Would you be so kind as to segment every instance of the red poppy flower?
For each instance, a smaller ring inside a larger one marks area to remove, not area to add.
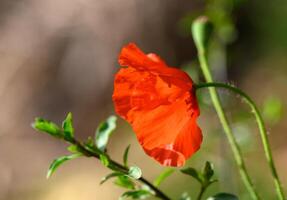
[[[202,141],[202,135],[196,121],[199,114],[199,109],[195,95],[194,84],[190,77],[184,72],[178,69],[167,66],[164,61],[154,54],[144,54],[136,45],[131,43],[124,47],[119,56],[119,63],[122,67],[115,77],[113,99],[116,112],[123,118],[130,123],[141,145],[146,153],[165,166],[183,166],[186,160],[199,149]]]

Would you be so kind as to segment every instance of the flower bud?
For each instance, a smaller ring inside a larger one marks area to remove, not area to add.
[[[193,38],[197,49],[198,49],[199,53],[203,53],[205,50],[207,46],[210,36],[212,32],[212,25],[208,18],[205,16],[199,16],[193,23],[191,29]]]

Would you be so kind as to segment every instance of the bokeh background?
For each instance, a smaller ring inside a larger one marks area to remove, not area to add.
[[[196,57],[196,51],[190,33],[190,24],[195,17],[203,14],[208,15],[216,26],[210,47],[209,56],[212,69],[217,81],[230,82],[243,89],[255,99],[263,113],[268,126],[270,140],[278,170],[287,191],[287,133],[287,22],[287,1],[283,0],[189,0],[157,0],[151,1],[141,0],[0,0],[0,200],[77,200],[81,199],[110,200],[117,199],[124,190],[116,187],[110,182],[100,186],[101,177],[109,172],[97,160],[81,158],[63,165],[51,179],[46,180],[45,175],[50,162],[55,158],[68,153],[65,149],[65,144],[46,135],[37,133],[29,126],[36,116],[40,116],[60,123],[69,110],[73,113],[77,137],[82,139],[93,135],[98,123],[114,113],[111,97],[113,88],[113,77],[118,68],[117,57],[121,47],[131,41],[136,42],[145,52],[155,52],[165,59],[169,65],[181,67],[189,73],[196,82],[203,81]],[[186,164],[200,169],[207,159],[215,164],[216,176],[220,181],[209,188],[205,197],[218,191],[235,193],[242,199],[250,199],[239,177],[224,134],[206,92],[202,91],[198,94],[201,105],[201,116],[199,122],[202,127],[205,141],[200,151]],[[265,199],[275,199],[272,179],[268,171],[255,121],[248,107],[237,97],[226,92],[221,92],[222,99],[238,141],[243,149],[247,164],[256,186]],[[144,154],[137,142],[130,126],[119,118],[117,129],[109,143],[109,152],[119,162],[126,145],[131,144],[130,162],[141,167],[145,176],[152,180],[164,169]],[[196,196],[199,186],[196,181],[177,172],[164,182],[161,188],[174,198],[179,198],[183,190],[192,196]]]

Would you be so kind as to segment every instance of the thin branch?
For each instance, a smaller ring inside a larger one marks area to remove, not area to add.
[[[142,177],[139,179],[138,180],[151,188],[154,192],[156,197],[157,197],[163,200],[171,200],[171,198],[169,197],[163,192],[158,188],[151,183],[146,179],[143,177]],[[93,152],[86,148],[78,141],[74,139],[68,142],[75,145],[79,148],[81,152],[87,156],[92,157],[99,159],[100,159],[99,155],[94,152]],[[126,174],[127,172],[128,174],[129,169],[123,165],[111,159],[109,159],[109,162],[114,166],[120,170],[122,172]]]

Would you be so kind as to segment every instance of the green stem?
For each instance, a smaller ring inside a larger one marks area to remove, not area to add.
[[[247,172],[245,164],[238,143],[237,143],[233,134],[226,116],[223,109],[219,98],[216,89],[212,87],[213,88],[209,88],[210,96],[211,94],[211,99],[212,101],[218,116],[222,126],[230,144],[236,163],[239,169],[240,174],[243,181],[252,198],[252,199],[256,200],[260,199],[258,194],[255,189],[253,185],[250,177],[248,173]],[[203,74],[206,80],[206,82],[213,82],[213,79],[211,75],[207,61],[207,60],[204,49],[198,49],[199,51],[198,58],[199,56],[200,65],[203,72]]]
[[[279,179],[279,177],[274,163],[272,154],[265,124],[259,110],[256,105],[254,101],[245,93],[239,89],[230,85],[222,83],[204,83],[196,86],[196,89],[211,87],[213,88],[216,87],[224,88],[229,90],[235,93],[240,95],[252,109],[252,113],[254,113],[259,129],[264,149],[265,155],[271,171],[274,181],[278,198],[281,200],[285,200],[285,197],[282,185]]]
[[[207,187],[205,187],[201,185],[201,188],[199,193],[197,197],[197,200],[201,200],[206,188]]]
[[[138,180],[151,188],[154,192],[156,197],[163,200],[171,200],[171,198],[169,197],[158,188],[151,183],[146,179],[143,177],[142,177],[139,179]],[[68,142],[77,146],[83,154],[89,157],[93,157],[99,159],[100,159],[100,156],[96,153],[88,149],[78,141],[75,139],[70,139]],[[121,164],[111,159],[109,159],[109,162],[119,170],[125,174],[127,174],[129,170],[128,168]]]

